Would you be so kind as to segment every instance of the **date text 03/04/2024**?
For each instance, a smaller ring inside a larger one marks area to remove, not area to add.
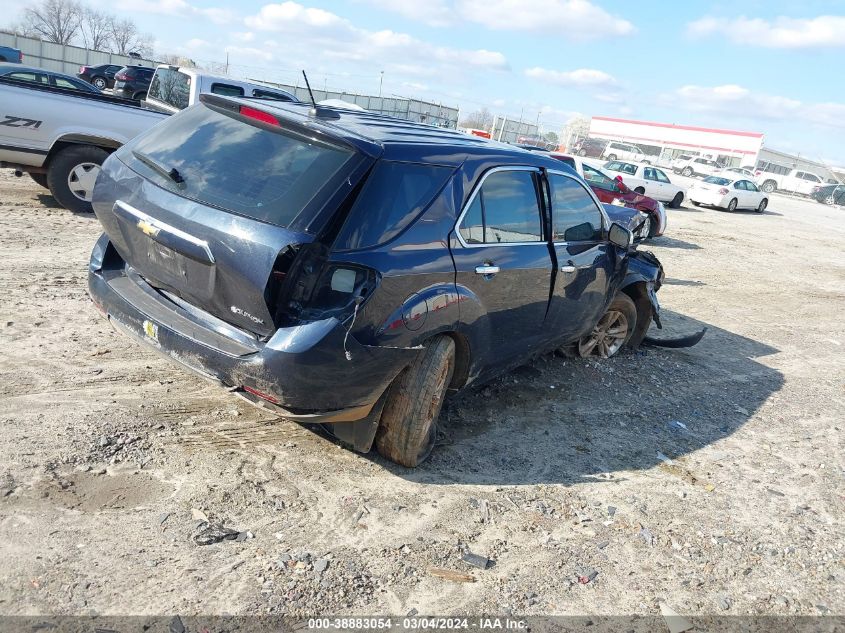
[[[484,617],[474,618],[420,617],[408,617],[395,621],[396,626],[401,624],[401,629],[394,627],[394,618],[384,617],[348,617],[344,618],[313,618],[308,620],[308,629],[313,631],[360,630],[401,630],[406,631],[431,630],[524,630],[528,627],[525,621],[513,618]]]

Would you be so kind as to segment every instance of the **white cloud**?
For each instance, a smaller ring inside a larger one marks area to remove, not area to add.
[[[509,66],[504,54],[483,49],[467,50],[437,45],[417,39],[410,35],[389,30],[373,31],[357,27],[349,21],[325,10],[306,7],[290,0],[280,3],[263,5],[257,14],[246,17],[245,22],[249,29],[284,34],[287,47],[303,46],[325,59],[378,63],[395,71],[424,76],[436,76],[447,72],[453,74],[466,67],[508,71]]]
[[[806,103],[792,98],[755,92],[738,85],[730,84],[721,86],[709,87],[687,85],[680,88],[670,95],[664,95],[662,102],[691,111],[711,113],[734,119],[764,119],[782,121],[792,121],[797,124],[806,123],[829,128],[845,129],[845,104],[832,102],[820,103]]]
[[[260,49],[253,47],[243,47],[230,45],[225,47],[224,52],[242,56],[245,58],[250,59],[260,59],[264,61],[271,61],[274,59],[274,55],[265,49]]]
[[[127,10],[135,12],[187,17],[194,16],[204,17],[217,24],[227,24],[237,19],[237,15],[229,9],[217,8],[198,8],[183,0],[117,0],[117,9]]]
[[[237,41],[242,42],[250,42],[254,41],[255,37],[254,33],[248,31],[246,32],[236,32],[232,34],[232,38]]]
[[[632,23],[620,17],[612,15],[600,7],[587,0],[532,0],[529,4],[522,0],[457,0],[455,9],[465,20],[477,23],[495,30],[519,31],[548,34],[578,40],[625,35],[632,34],[636,30]]]
[[[370,4],[381,9],[398,14],[412,21],[435,27],[449,26],[455,23],[457,17],[456,13],[446,0],[429,0],[423,1],[401,0],[365,0]]]
[[[822,16],[806,19],[780,17],[770,20],[741,16],[733,19],[723,18],[705,17],[687,24],[687,32],[694,36],[705,36],[716,35],[727,38],[736,43],[754,46],[777,48],[800,48],[845,46],[845,16]]]
[[[607,87],[616,85],[616,79],[608,73],[599,70],[591,69],[579,69],[571,71],[559,71],[547,69],[540,67],[533,67],[525,70],[524,74],[530,78],[562,86],[571,87]]]

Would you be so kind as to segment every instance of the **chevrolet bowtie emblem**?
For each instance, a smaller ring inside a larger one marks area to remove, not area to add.
[[[160,228],[157,227],[148,221],[146,220],[138,220],[137,226],[142,232],[149,236],[154,237],[160,232]]]

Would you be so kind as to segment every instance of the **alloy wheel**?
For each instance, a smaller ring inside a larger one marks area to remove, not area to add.
[[[86,202],[91,202],[95,183],[100,171],[100,166],[95,163],[88,162],[79,164],[72,169],[68,175],[68,187],[71,193],[77,198]]]
[[[613,357],[623,346],[627,338],[629,331],[628,319],[621,311],[609,310],[601,319],[590,334],[581,339],[578,345],[578,349],[580,357],[589,357],[593,356],[603,358]]]

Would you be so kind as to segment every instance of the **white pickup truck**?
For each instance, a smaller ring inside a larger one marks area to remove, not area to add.
[[[809,196],[815,187],[821,186],[824,182],[822,178],[815,174],[799,170],[792,169],[787,174],[783,174],[768,172],[763,172],[759,173],[756,179],[756,183],[763,192],[768,193],[780,190],[797,193]]]
[[[143,108],[135,103],[109,96],[42,85],[0,77],[0,168],[12,168],[19,175],[26,172],[40,185],[47,188],[61,205],[74,212],[91,212],[90,202],[99,167],[109,154],[138,134],[150,128],[169,115]]]

